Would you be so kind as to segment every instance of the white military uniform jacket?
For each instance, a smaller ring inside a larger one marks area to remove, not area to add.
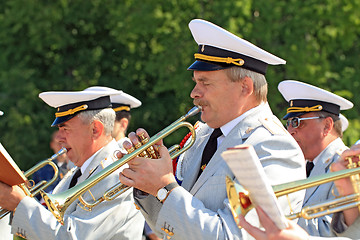
[[[310,236],[309,240],[326,240],[324,239],[333,240],[349,240],[360,239],[360,217],[357,218],[355,222],[344,230],[343,226],[344,224],[342,217],[337,218],[343,214],[341,213],[335,213],[331,224],[334,228],[334,226],[342,228],[341,233],[336,233],[338,232],[334,231],[337,237],[316,237]]]
[[[317,161],[309,176],[310,177],[319,176],[331,171],[329,166],[339,158],[338,152],[340,154],[347,148],[340,137],[331,142],[317,157]],[[332,215],[325,215],[325,216],[308,220],[301,218],[299,219],[298,224],[306,230],[310,235],[315,236],[320,236],[327,237],[334,236],[331,230],[330,224],[331,224]],[[334,199],[333,190],[336,191],[336,189],[333,182],[330,183],[319,185],[315,187],[307,189],[305,195],[303,206],[310,206]],[[334,194],[338,194],[335,191]]]
[[[337,233],[337,236],[346,237],[353,239],[360,239],[360,217],[358,217],[356,221],[343,232],[341,233]]]
[[[8,215],[1,219],[0,222],[0,240],[6,240],[13,239],[13,235],[11,233],[11,226],[9,224],[9,220],[10,214],[8,214]]]
[[[339,212],[334,214],[331,225],[333,230],[336,235],[337,236],[342,237],[346,237],[352,239],[360,239],[360,217],[358,217],[354,223],[350,226],[346,226],[345,222],[344,221],[343,213],[341,212]]]
[[[12,232],[17,233],[29,239],[96,239],[100,239],[104,240],[109,239],[141,239],[143,229],[144,219],[140,212],[134,206],[132,190],[129,190],[112,201],[103,202],[93,208],[91,212],[83,210],[78,204],[78,200],[74,201],[68,208],[65,213],[64,220],[64,225],[59,224],[53,215],[34,199],[26,196],[20,203],[16,209],[12,222]],[[103,148],[98,151],[85,171],[78,180],[78,184],[88,178],[91,174],[95,174],[114,161],[114,152],[120,149],[116,141],[113,140]],[[96,200],[105,193],[104,192],[114,185],[119,182],[118,170],[90,189]],[[54,193],[61,192],[67,190],[73,175],[77,168],[73,168],[61,181],[54,190]],[[92,202],[94,201],[88,192],[83,195],[86,201]]]
[[[305,178],[304,157],[298,145],[283,127],[281,123],[272,113],[267,103],[253,109],[251,113],[238,123],[224,139],[211,159],[204,171],[197,180],[203,150],[213,129],[205,125],[198,129],[195,143],[184,155],[181,172],[184,179],[181,186],[174,189],[162,205],[153,195],[143,195],[138,191],[134,191],[135,201],[141,208],[147,222],[157,234],[173,239],[244,239],[250,237],[237,227],[231,213],[226,191],[225,178],[227,174],[234,179],[234,176],[220,154],[228,148],[245,143],[253,145],[268,177],[272,185],[279,184]],[[300,210],[304,194],[304,190],[291,195],[290,199],[293,210]],[[255,210],[247,214],[247,219],[252,223],[259,226]],[[286,198],[280,198],[280,205],[285,212],[289,214],[289,207]]]

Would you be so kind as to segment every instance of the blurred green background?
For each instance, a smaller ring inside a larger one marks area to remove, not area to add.
[[[198,49],[187,26],[191,19],[200,18],[210,21],[288,61],[285,66],[270,66],[266,75],[269,85],[269,102],[275,114],[280,117],[284,116],[287,105],[277,89],[278,83],[285,79],[292,79],[306,82],[331,91],[352,101],[356,107],[342,113],[350,120],[350,125],[344,136],[345,144],[352,145],[360,136],[359,106],[360,44],[360,0],[240,0],[236,1],[194,0],[163,1],[157,0],[136,1],[132,0],[89,0],[85,1],[57,0],[13,0],[0,2],[0,108],[5,114],[0,119],[0,141],[23,171],[52,154],[49,144],[51,134],[55,129],[50,127],[56,110],[48,106],[37,96],[42,91],[81,90],[94,85],[106,86],[122,90],[140,99],[144,105],[132,111],[133,117],[129,131],[143,126],[153,135],[168,125],[192,107],[192,101],[189,95],[194,84],[187,68],[193,61],[193,54]],[[182,130],[165,139],[168,145],[179,142],[187,131]]]

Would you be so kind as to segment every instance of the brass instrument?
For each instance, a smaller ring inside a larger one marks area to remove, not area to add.
[[[109,201],[113,200],[120,195],[132,187],[128,186],[119,182],[119,183],[110,188],[109,190],[105,192],[103,196],[95,202],[91,204],[87,203],[83,198],[82,196],[79,197],[79,201],[83,204],[82,205],[78,205],[85,210],[90,211],[91,211],[93,207],[94,207],[103,201]],[[195,135],[194,133],[191,143],[186,146],[186,149],[182,148],[181,148],[179,144],[176,144],[168,148],[168,151],[170,155],[171,159],[174,159],[189,148],[190,148],[193,143],[195,139]],[[144,152],[138,155],[150,158],[157,158],[157,156],[152,154],[157,154],[154,150],[149,147],[146,152]],[[130,152],[129,153],[133,152],[135,149]],[[148,139],[144,140],[147,141]]]
[[[58,176],[58,168],[56,164],[52,161],[55,159],[59,156],[67,152],[66,148],[63,148],[46,160],[40,162],[34,166],[24,173],[25,177],[29,177],[34,173],[47,165],[49,165],[53,168],[54,172],[54,174],[52,178],[48,181],[43,180],[36,184],[35,185],[28,181],[25,183],[19,185],[20,188],[24,191],[27,196],[33,197],[39,194],[40,192],[41,191],[45,189],[53,183],[55,182]],[[5,209],[0,209],[0,219],[1,219],[11,212]]]
[[[296,181],[273,186],[273,189],[276,197],[280,197],[292,193],[319,185],[338,180],[343,178],[350,177],[353,186],[355,190],[355,193],[350,195],[339,197],[325,202],[310,206],[305,206],[299,213],[292,213],[286,217],[291,220],[302,217],[306,219],[310,219],[338,212],[358,206],[360,209],[360,194],[359,187],[360,183],[359,181],[360,167],[356,166],[359,164],[354,163],[349,159],[348,169],[345,169],[340,171],[327,173],[319,176],[310,177],[306,179]],[[244,216],[254,207],[249,196],[247,191],[239,184],[235,182],[228,176],[226,178],[227,194],[231,207],[231,209],[234,219],[239,227],[238,216],[240,214]]]
[[[117,170],[122,166],[137,156],[145,152],[160,140],[162,140],[173,132],[181,127],[188,127],[192,134],[191,141],[180,150],[176,151],[172,151],[171,157],[174,158],[180,155],[191,147],[195,140],[195,131],[193,126],[184,120],[195,115],[201,111],[200,107],[193,107],[189,112],[155,135],[149,139],[146,139],[146,143],[141,146],[108,166],[98,173],[92,175],[86,180],[63,192],[55,194],[47,194],[43,191],[40,192],[49,209],[60,223],[63,224],[63,217],[66,210],[72,202],[78,199],[83,206],[82,207],[90,211],[94,207],[103,201],[109,201],[114,199],[128,189],[129,187],[123,184],[119,183],[111,188],[100,198],[93,203],[88,203],[83,199],[82,195],[95,185],[108,176]]]

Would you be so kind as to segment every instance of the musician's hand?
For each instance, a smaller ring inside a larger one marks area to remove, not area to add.
[[[1,207],[10,211],[13,211],[24,197],[26,196],[24,192],[17,186],[12,186],[14,187],[8,186],[8,185],[1,182],[0,183],[0,205]]]
[[[137,157],[128,162],[129,168],[124,169],[119,176],[120,182],[126,185],[139,189],[152,195],[156,196],[158,190],[168,184],[176,181],[173,173],[172,162],[167,148],[162,144],[161,140],[156,147],[161,158],[155,159],[141,157]],[[136,138],[142,134],[149,138],[147,132],[143,129],[138,129],[136,134],[130,132],[129,137],[135,147],[138,143],[140,139]],[[133,147],[127,143],[124,143],[124,147],[127,149]]]
[[[332,164],[331,163],[330,169],[333,173],[334,172],[342,170],[347,169],[348,162],[347,158],[350,157],[352,158],[352,161],[356,162],[360,161],[358,156],[360,153],[360,145],[354,145],[349,149],[345,150],[341,155],[341,157],[337,159],[337,161]],[[349,178],[345,178],[335,181],[335,184],[340,195],[345,196],[354,193],[354,190],[352,186],[351,182]]]
[[[347,164],[348,166],[349,162],[347,158],[351,158],[352,162],[357,163],[359,162],[360,146],[360,145],[354,145],[349,149],[345,150],[341,155],[341,156],[336,162],[331,165],[330,170],[333,172],[342,170],[347,169]],[[354,189],[351,181],[350,178],[345,178],[335,181],[335,183],[336,187],[340,195],[345,196],[349,195],[354,193]],[[349,209],[343,211],[344,216],[345,220],[345,223],[349,226],[354,223],[357,218],[359,215],[359,211],[357,207]]]
[[[344,159],[347,157],[353,157],[357,163],[359,161],[360,149],[360,144],[356,144],[356,145],[351,146],[351,148],[346,150],[341,154],[341,158]]]
[[[296,224],[289,220],[287,220],[289,225],[286,229],[280,230],[268,216],[260,207],[257,207],[256,210],[258,214],[261,223],[265,230],[261,230],[260,228],[255,227],[248,223],[242,215],[239,215],[239,221],[241,226],[252,236],[258,240],[298,240],[309,239],[309,236],[306,231]]]

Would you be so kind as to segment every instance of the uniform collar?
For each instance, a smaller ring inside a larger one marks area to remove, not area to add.
[[[329,154],[326,154],[327,150],[331,148],[332,148],[332,146],[340,144],[342,141],[340,137],[339,137],[333,141],[329,144],[328,145],[318,156],[315,157],[313,161],[315,167],[316,164],[320,164],[320,159],[322,160],[321,164],[327,163],[325,162],[334,155],[332,151],[329,151]],[[330,156],[327,156],[328,155]]]
[[[235,126],[244,119],[251,114],[261,107],[267,103],[261,103],[261,104],[247,111],[238,117],[227,123],[221,127],[220,128],[224,136],[226,137]]]
[[[100,149],[89,158],[87,159],[81,167],[80,170],[81,168],[81,173],[84,174],[85,172],[85,171],[95,157],[103,148],[103,147]]]
[[[254,112],[266,103],[261,103],[261,104],[247,111],[238,117],[232,120],[221,127],[220,128],[223,134],[223,135],[218,138],[217,140],[218,146],[221,144],[224,139],[231,131],[234,127],[248,116]]]

